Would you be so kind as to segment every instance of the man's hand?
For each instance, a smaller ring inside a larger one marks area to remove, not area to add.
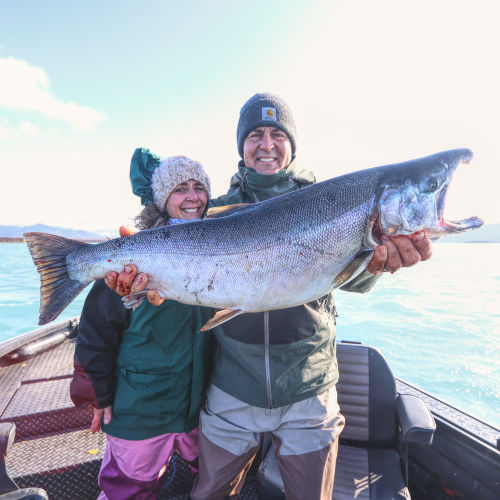
[[[430,259],[432,252],[431,242],[426,233],[423,231],[410,236],[396,236],[394,237],[382,236],[382,245],[376,248],[372,259],[365,270],[377,275],[379,272],[388,271],[392,273],[398,270],[402,267],[409,267],[415,265],[420,261],[424,261]]]
[[[113,407],[109,406],[101,409],[94,408],[94,416],[92,421],[91,428],[92,433],[98,432],[100,429],[102,419],[104,424],[110,424],[112,417],[112,408]]]

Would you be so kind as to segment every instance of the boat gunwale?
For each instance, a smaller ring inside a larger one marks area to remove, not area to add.
[[[77,316],[68,320],[63,320],[56,323],[44,326],[21,334],[0,343],[0,359],[29,344],[56,333],[66,332],[70,335],[78,325],[80,316]]]

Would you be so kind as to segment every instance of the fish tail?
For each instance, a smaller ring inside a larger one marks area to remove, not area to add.
[[[88,283],[84,283],[70,278],[68,274],[67,263],[67,255],[77,249],[87,245],[86,243],[50,234],[33,232],[23,234],[34,263],[40,276],[40,298],[39,325],[45,324],[55,319]]]

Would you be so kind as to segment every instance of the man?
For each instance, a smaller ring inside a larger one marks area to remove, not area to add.
[[[263,433],[269,432],[273,441],[287,499],[331,499],[339,435],[344,425],[344,420],[339,410],[335,385],[339,377],[335,353],[335,311],[333,293],[312,302],[292,308],[238,316],[216,329],[217,351],[205,410],[201,413],[200,458],[199,480],[192,493],[192,499],[218,499],[239,494],[246,474],[260,446]],[[280,97],[266,93],[253,95],[241,109],[237,132],[238,151],[242,158],[227,194],[211,202],[216,205],[262,201],[303,187],[315,182],[314,174],[300,167],[296,161],[296,129],[290,109]],[[348,291],[367,292],[378,278],[374,276],[384,270],[395,271],[401,267],[412,265],[431,256],[430,243],[425,233],[411,237],[386,238],[364,272],[341,288]],[[135,271],[133,267],[128,274],[109,273],[108,284],[123,294],[143,288],[147,278],[141,274],[142,285],[133,282]],[[149,291],[150,302],[157,303],[161,301],[156,293]]]

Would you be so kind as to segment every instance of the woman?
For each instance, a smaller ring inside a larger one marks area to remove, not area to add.
[[[99,500],[154,499],[161,488],[161,480],[174,449],[189,463],[194,464],[198,455],[198,416],[205,397],[210,359],[210,335],[200,333],[200,329],[213,313],[210,309],[181,304],[170,300],[157,307],[146,301],[133,311],[125,310],[119,297],[100,280],[95,283],[85,302],[81,316],[75,354],[75,371],[71,386],[71,396],[75,406],[82,407],[90,403],[94,408],[93,433],[101,427],[107,434],[107,444],[99,476],[99,484],[103,490]],[[136,219],[137,228],[144,229],[200,219],[205,212],[210,194],[210,181],[200,164],[182,156],[161,160],[147,150],[138,149],[132,159],[130,176],[134,193],[139,195],[145,207]]]

